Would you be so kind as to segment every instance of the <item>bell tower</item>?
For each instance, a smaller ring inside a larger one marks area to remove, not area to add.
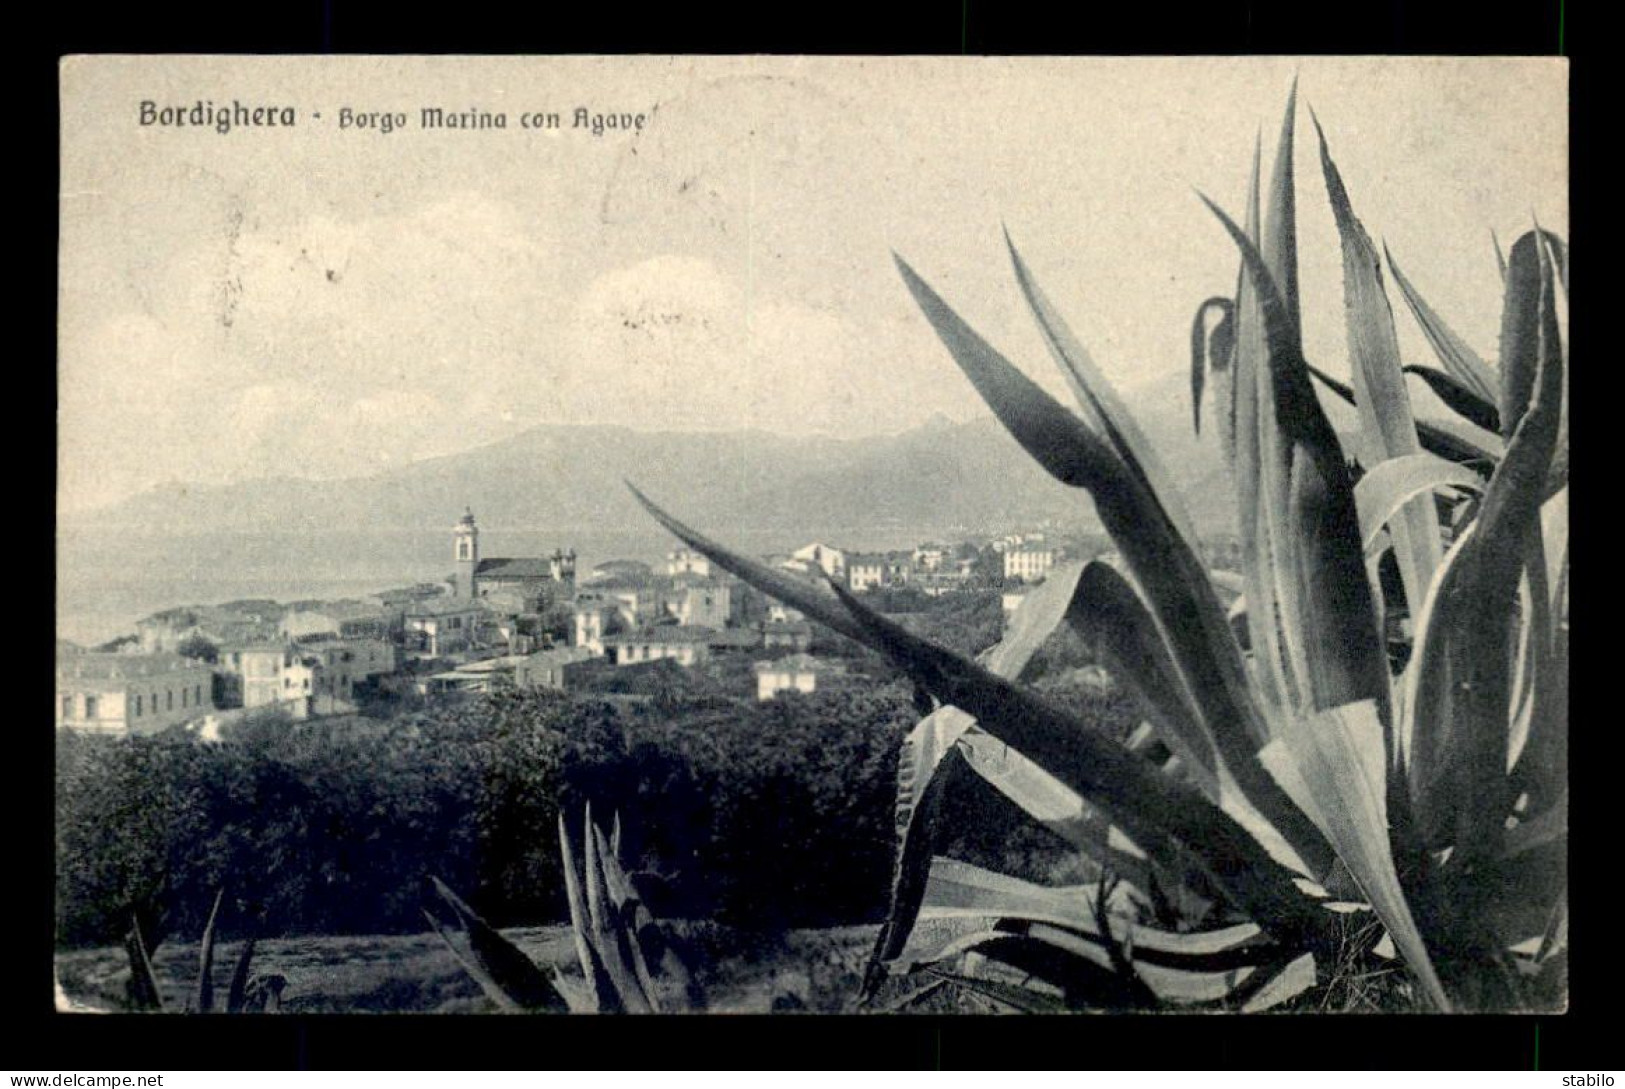
[[[454,528],[454,554],[456,578],[456,596],[471,601],[476,595],[475,574],[479,561],[478,530],[471,509],[465,509],[465,513]]]

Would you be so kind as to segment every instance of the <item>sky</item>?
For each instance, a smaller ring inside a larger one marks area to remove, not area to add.
[[[1266,177],[1292,79],[1300,92],[1296,163],[1305,349],[1325,369],[1346,374],[1340,257],[1308,109],[1321,121],[1359,217],[1440,313],[1484,356],[1494,359],[1501,297],[1490,232],[1507,246],[1533,219],[1567,236],[1567,66],[1556,59],[119,58],[64,61],[59,350],[59,509],[87,512],[158,484],[358,476],[491,443],[540,424],[615,423],[647,430],[761,429],[790,434],[872,435],[985,412],[914,305],[892,262],[900,253],[1010,359],[1065,396],[1011,274],[1003,229],[1111,380],[1130,397],[1164,395],[1188,366],[1190,319],[1201,299],[1233,290],[1237,256],[1198,191],[1240,216],[1255,138],[1263,133]],[[229,131],[139,125],[141,101],[293,106],[296,126]],[[421,130],[416,123],[422,106],[507,112],[506,130]],[[390,133],[337,125],[341,111],[404,111],[409,124]],[[571,125],[575,109],[645,117],[641,128],[593,133]],[[1392,298],[1406,360],[1431,361],[1414,323]],[[561,130],[521,131],[520,113],[559,112]]]

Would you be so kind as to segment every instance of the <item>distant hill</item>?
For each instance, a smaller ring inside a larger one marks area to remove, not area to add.
[[[978,531],[1053,519],[1087,528],[1097,525],[1087,497],[1050,479],[992,417],[959,424],[938,419],[898,435],[849,439],[785,436],[756,431],[716,433],[646,432],[611,426],[541,426],[499,443],[357,479],[326,481],[271,479],[214,487],[171,486],[154,489],[83,519],[97,527],[183,532],[295,532],[368,526],[381,529],[438,527],[470,505],[485,525],[501,528],[643,529],[649,522],[622,485],[626,478],[693,525],[725,536],[730,529],[807,528],[811,533],[856,526]],[[1231,491],[1214,436],[1192,437],[1187,388],[1172,379],[1133,398],[1136,417],[1171,469],[1199,526],[1210,532],[1232,529]]]

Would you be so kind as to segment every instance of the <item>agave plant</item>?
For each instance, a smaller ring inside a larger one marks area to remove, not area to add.
[[[143,928],[140,910],[132,913],[130,930],[126,933],[124,944],[131,972],[127,988],[128,1005],[136,1011],[163,1012],[165,1007],[151,957],[162,939],[152,918]],[[252,931],[242,944],[229,981],[224,1007],[226,1013],[259,1012],[278,1012],[285,979],[277,974],[262,976],[250,974],[257,941]],[[224,897],[223,888],[217,892],[199,946],[198,975],[185,1012],[212,1013],[218,1009],[214,983],[214,957],[217,938],[217,925]]]
[[[423,913],[452,954],[498,1008],[507,1011],[611,1013],[687,1012],[703,1007],[703,994],[664,930],[645,905],[633,879],[620,864],[620,823],[617,817],[608,837],[593,820],[590,803],[586,808],[579,841],[572,837],[561,814],[559,820],[559,838],[574,945],[581,973],[579,979],[556,970],[548,974],[436,877],[429,882],[451,918],[445,923],[426,907]]]
[[[1307,361],[1302,348],[1293,173],[1295,88],[1283,123],[1266,207],[1261,207],[1257,148],[1243,224],[1203,198],[1241,255],[1235,294],[1203,303],[1193,333],[1195,424],[1209,384],[1236,494],[1245,594],[1227,616],[1171,476],[1007,237],[1016,280],[1077,402],[1063,406],[977,334],[902,258],[896,261],[907,287],[964,374],[1018,442],[1056,479],[1088,492],[1120,558],[1058,570],[1020,609],[1005,640],[974,662],[912,635],[834,584],[815,589],[710,540],[631,490],[667,530],[765,593],[886,654],[939,702],[910,735],[901,756],[897,818],[899,850],[889,912],[872,957],[864,994],[903,972],[949,979],[1004,1008],[1032,1009],[1159,1004],[1258,1010],[1329,979],[1352,960],[1402,967],[1413,1004],[1443,1011],[1524,1009],[1566,963],[1566,371],[1557,286],[1568,283],[1562,242],[1537,228],[1516,240],[1505,262],[1501,355],[1495,366],[1475,356],[1388,259],[1395,280],[1443,368],[1403,366],[1381,265],[1320,134],[1320,159],[1342,245],[1350,385]],[[1051,889],[936,855],[962,782],[982,777],[1094,863],[1101,882]],[[1135,694],[1156,747],[1119,745],[1021,683],[1035,650],[1062,625],[1087,638],[1116,679]],[[1406,376],[1414,373],[1465,419],[1416,421]],[[1346,441],[1331,425],[1316,394],[1316,381],[1356,406],[1360,429]],[[1397,628],[1406,653],[1390,657],[1388,633]]]

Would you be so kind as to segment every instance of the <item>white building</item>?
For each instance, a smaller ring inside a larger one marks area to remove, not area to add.
[[[820,568],[831,578],[843,578],[846,567],[846,553],[840,549],[814,542],[792,553],[791,559]]]
[[[1003,554],[1004,578],[1009,579],[1018,577],[1026,581],[1034,581],[1046,575],[1057,560],[1054,550],[1027,546],[1006,549]]]
[[[688,548],[677,548],[668,553],[666,572],[670,576],[683,575],[694,575],[708,578],[712,573],[712,567],[709,558],[698,552]]]
[[[207,664],[172,653],[140,654],[108,654],[86,653],[61,656],[56,667],[56,726],[115,734],[150,733],[203,716],[214,709],[212,669]]]
[[[757,697],[759,701],[770,700],[781,692],[792,691],[811,693],[816,690],[819,678],[832,672],[832,667],[808,654],[795,654],[775,660],[756,662],[754,668],[757,680]]]
[[[696,626],[667,625],[604,637],[603,642],[607,650],[612,651],[616,665],[627,665],[664,659],[671,659],[686,667],[709,659],[712,641],[718,634],[714,629]]]

